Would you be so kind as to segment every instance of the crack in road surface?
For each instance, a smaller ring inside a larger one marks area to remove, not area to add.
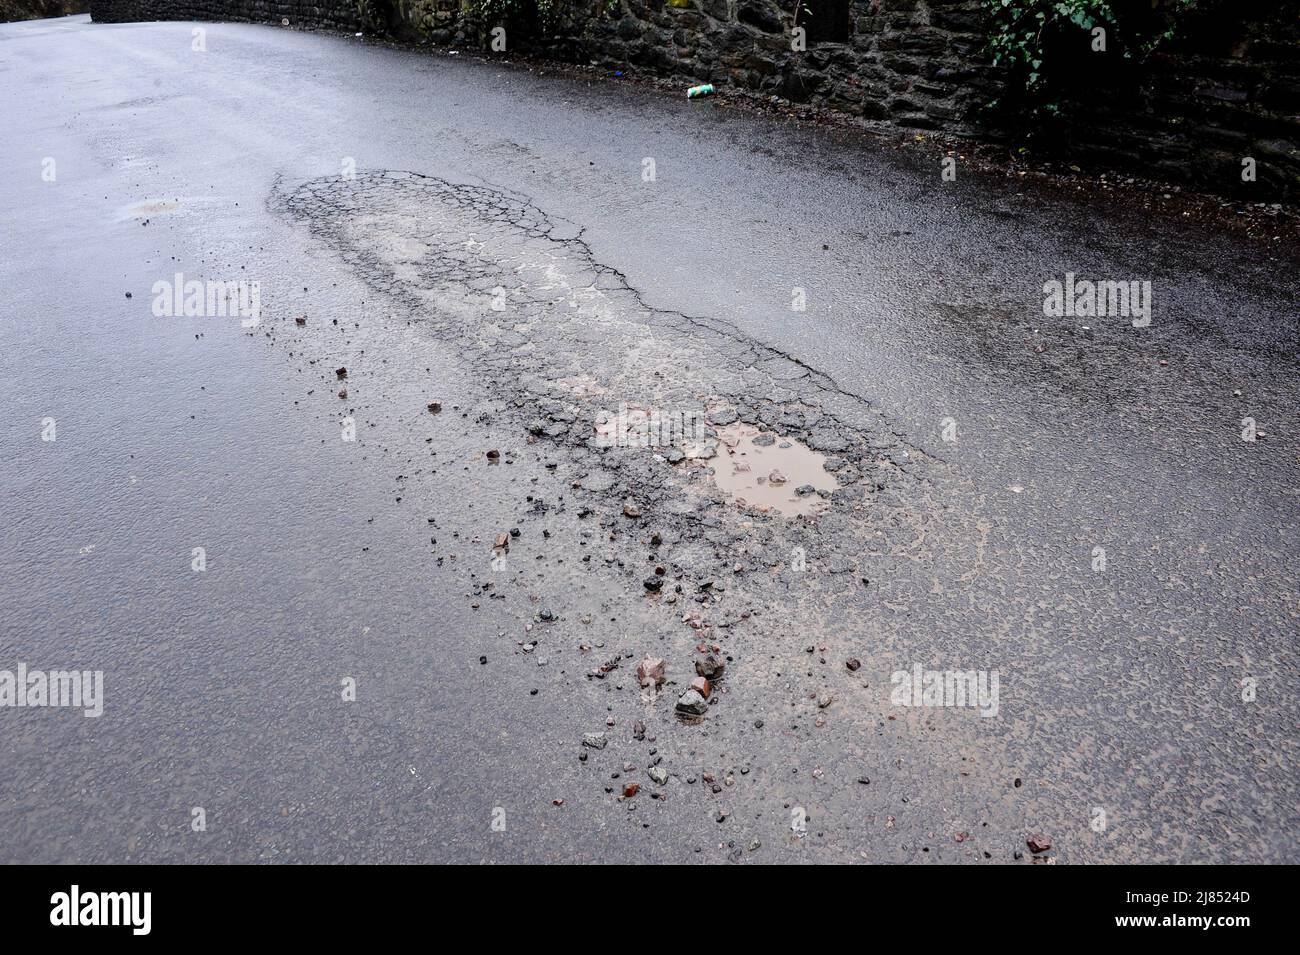
[[[840,487],[828,494],[830,509],[811,527],[785,527],[763,520],[765,551],[770,555],[810,546],[842,572],[864,540],[881,553],[933,559],[939,511],[930,498],[933,483],[959,480],[940,462],[899,441],[880,414],[820,372],[720,321],[647,306],[619,272],[595,261],[580,233],[563,231],[530,202],[495,189],[398,171],[368,171],[353,178],[325,177],[278,191],[271,204],[303,221],[371,285],[404,305],[443,340],[454,342],[534,436],[562,444],[590,471],[579,483],[615,503],[628,503],[688,533],[702,518],[738,522],[756,515],[718,507],[728,499],[709,478],[709,468],[726,466],[719,457],[688,458],[676,467],[646,448],[606,448],[598,435],[598,422],[621,407],[647,407],[710,421],[708,436],[716,444],[716,428],[736,421],[801,442],[822,455]],[[980,561],[973,546],[959,558],[967,567]],[[943,535],[950,548],[964,535]],[[970,513],[961,529],[975,526]]]

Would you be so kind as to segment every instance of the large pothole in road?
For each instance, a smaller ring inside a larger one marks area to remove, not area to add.
[[[600,772],[588,781],[641,820],[654,810],[646,795],[689,806],[697,793],[715,810],[709,828],[729,818],[712,797],[764,784],[754,819],[787,793],[792,750],[818,761],[801,779],[834,781],[857,779],[864,740],[887,731],[879,689],[920,644],[911,618],[925,610],[940,581],[978,573],[985,540],[971,530],[978,512],[953,506],[940,464],[904,445],[881,414],[816,369],[718,319],[650,306],[620,272],[598,261],[574,229],[554,227],[540,209],[512,193],[406,173],[375,171],[349,180],[319,179],[278,188],[271,207],[296,218],[378,295],[362,299],[365,315],[347,323],[327,314],[302,325],[286,310],[261,333],[288,344],[296,361],[328,389],[326,402],[363,452],[391,465],[397,501],[428,521],[431,574],[454,573],[482,621],[471,637],[501,647],[477,658],[475,691],[489,704],[526,685],[565,696],[537,717],[561,727],[597,711],[604,720],[582,735],[579,763]],[[418,377],[444,356],[477,379],[469,397]],[[631,668],[646,657],[662,659],[666,678],[645,701]],[[738,751],[745,767],[714,782],[698,768]],[[334,399],[336,369],[343,367],[351,388]],[[647,784],[629,774],[648,749]],[[446,482],[451,467],[467,471],[466,481]],[[557,733],[549,732],[538,753],[551,752]],[[677,734],[679,723],[706,724]],[[508,654],[515,669],[496,669]]]
[[[277,189],[271,205],[302,221],[375,289],[399,304],[438,339],[456,348],[534,440],[547,440],[571,456],[583,488],[677,532],[685,538],[701,534],[716,548],[735,550],[734,533],[756,552],[762,536],[778,556],[750,554],[749,561],[784,564],[802,522],[783,518],[816,517],[828,564],[846,568],[861,533],[855,523],[888,514],[890,536],[926,540],[924,508],[866,508],[866,498],[884,499],[918,485],[916,463],[866,401],[839,388],[827,375],[721,321],[650,306],[620,272],[595,260],[587,243],[525,199],[502,191],[403,172],[371,170],[352,179],[318,179]],[[740,504],[745,514],[734,528],[717,504]],[[756,536],[750,516],[778,518]]]

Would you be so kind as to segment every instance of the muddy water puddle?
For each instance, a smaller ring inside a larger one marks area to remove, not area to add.
[[[716,485],[742,505],[762,511],[772,511],[788,517],[818,514],[827,508],[828,502],[818,495],[818,491],[831,492],[839,486],[835,477],[824,469],[825,456],[790,438],[784,438],[748,425],[736,424],[717,428],[719,453],[712,463]]]

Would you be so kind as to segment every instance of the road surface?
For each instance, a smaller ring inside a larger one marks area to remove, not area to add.
[[[705,862],[1297,862],[1299,472],[1295,261],[1278,246],[1137,206],[1122,190],[1062,189],[966,167],[944,182],[937,151],[805,126],[605,79],[258,26],[195,23],[101,25],[79,17],[0,26],[0,96],[6,121],[0,356],[3,421],[0,669],[103,671],[103,716],[55,707],[0,707],[0,862],[700,861]],[[822,453],[834,478],[809,519],[744,507],[709,474],[732,467],[733,416],[778,438],[767,453]],[[655,447],[604,447],[595,426],[622,406],[710,416],[706,442],[682,462]],[[1067,276],[1152,283],[1152,319],[1045,316],[1043,284]],[[176,278],[258,286],[259,324],[228,315],[167,314]],[[983,705],[924,705],[896,688],[915,671],[973,671],[998,689]],[[703,718],[681,719],[673,708],[709,655],[722,663]],[[647,654],[665,659],[664,686],[639,687],[635,665]]]

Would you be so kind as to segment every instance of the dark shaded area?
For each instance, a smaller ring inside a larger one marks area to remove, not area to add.
[[[847,43],[851,37],[852,27],[850,18],[851,0],[803,0],[798,17],[799,24],[805,28],[809,43]]]
[[[1013,81],[989,118],[1048,156],[1085,156],[1093,162],[1175,182],[1189,182],[1222,193],[1257,199],[1262,195],[1295,198],[1300,171],[1300,3],[1242,0],[1232,3],[1209,3],[1172,16],[1168,5],[1116,4],[1117,27],[1108,31],[1104,50],[1095,50],[1091,32],[1069,26],[1044,34],[1044,62],[1054,65],[1045,89],[1035,99]],[[1256,180],[1242,180],[1243,158],[1255,159]],[[1055,117],[1037,107],[1049,102],[1060,111]]]
[[[0,0],[0,22],[10,22],[57,17],[88,12],[90,8],[90,0]]]

